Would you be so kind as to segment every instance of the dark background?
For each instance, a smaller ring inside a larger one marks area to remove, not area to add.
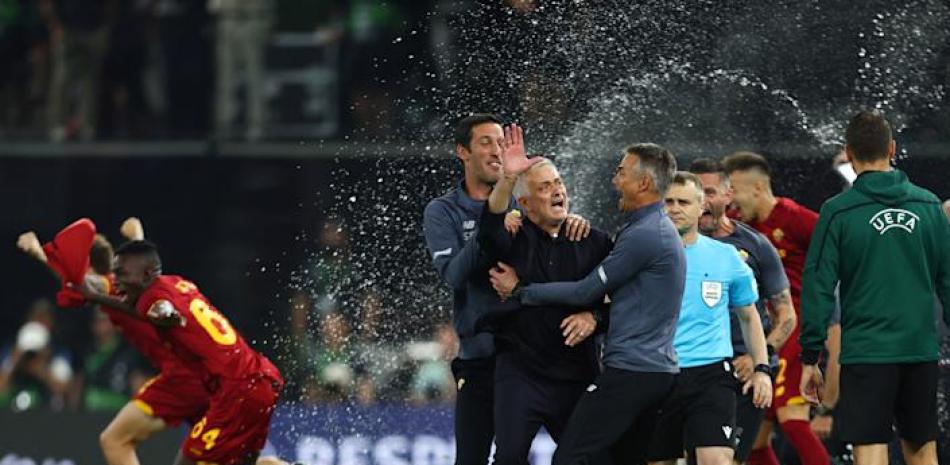
[[[35,229],[42,239],[49,239],[65,225],[83,216],[93,219],[104,234],[119,243],[118,227],[124,218],[137,215],[144,221],[147,236],[161,246],[165,272],[192,278],[248,339],[260,339],[266,351],[270,338],[284,327],[286,302],[292,290],[301,286],[295,276],[313,259],[316,232],[327,217],[341,218],[348,230],[360,287],[372,287],[382,294],[385,304],[383,325],[396,340],[427,334],[433,323],[447,316],[448,296],[432,270],[422,241],[421,218],[423,207],[432,198],[452,187],[460,170],[455,159],[408,155],[396,158],[386,157],[347,159],[263,159],[232,157],[54,158],[0,158],[0,200],[4,217],[0,231],[0,281],[4,282],[0,305],[0,340],[7,340],[14,335],[29,303],[37,297],[52,295],[58,283],[40,266],[14,247],[18,233]],[[828,158],[771,155],[776,194],[792,196],[814,209],[836,189]],[[589,200],[581,213],[609,231],[615,223],[615,195],[607,182],[616,159],[605,158],[584,161],[586,176],[579,182],[567,176],[572,196]],[[898,162],[913,180],[944,198],[950,196],[950,160],[941,156],[911,155]],[[63,320],[88,318],[87,311],[59,311]],[[694,154],[680,156],[680,164],[685,166]]]

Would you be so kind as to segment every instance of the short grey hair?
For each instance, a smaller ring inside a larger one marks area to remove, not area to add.
[[[651,143],[639,143],[628,146],[625,150],[625,154],[638,156],[639,162],[638,169],[650,175],[654,182],[655,192],[662,197],[664,197],[672,180],[674,172],[677,170],[677,163],[671,151],[657,144]]]
[[[557,169],[554,163],[549,158],[540,157],[541,161],[534,164],[524,172],[518,176],[516,183],[513,190],[513,196],[517,199],[525,196],[528,194],[527,179],[527,175],[534,170],[544,166],[550,166]]]

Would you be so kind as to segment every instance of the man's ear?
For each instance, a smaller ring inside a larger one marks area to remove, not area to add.
[[[470,157],[470,152],[468,148],[461,144],[456,144],[456,154],[459,159],[464,162],[468,161]]]
[[[764,193],[770,191],[770,181],[768,177],[763,174],[755,180],[756,191]]]
[[[722,195],[728,199],[727,205],[728,204],[730,204],[734,198],[734,192],[735,192],[731,184],[726,188],[722,190]]]
[[[889,162],[894,163],[896,154],[896,142],[893,138],[888,144],[887,155]]]
[[[160,265],[155,266],[151,267],[150,268],[146,270],[146,278],[150,281],[156,278],[161,275],[162,270]]]
[[[522,195],[516,199],[518,204],[522,209],[526,209],[527,205],[527,201],[528,197],[526,195]]]
[[[846,145],[845,148],[845,157],[847,161],[848,162],[854,164],[854,160],[853,151],[850,146]]]
[[[641,173],[641,180],[642,184],[640,185],[641,189],[640,192],[650,192],[655,191],[657,187],[654,177],[646,173]]]

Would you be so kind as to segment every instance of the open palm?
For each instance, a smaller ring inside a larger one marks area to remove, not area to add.
[[[518,124],[513,124],[505,128],[505,143],[501,158],[504,172],[507,174],[519,175],[541,160],[540,158],[528,158],[524,142],[524,135],[523,130]]]

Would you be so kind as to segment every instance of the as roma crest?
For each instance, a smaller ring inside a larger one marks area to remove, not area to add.
[[[772,232],[772,236],[776,242],[780,242],[784,239],[785,235],[784,231],[783,230],[779,228],[775,228]]]

